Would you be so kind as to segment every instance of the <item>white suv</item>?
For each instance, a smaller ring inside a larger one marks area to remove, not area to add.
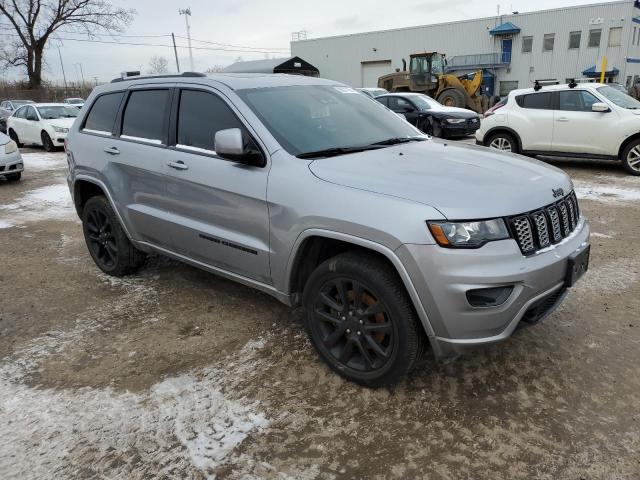
[[[483,120],[481,127],[476,133],[477,143],[496,149],[529,155],[540,155],[621,160],[626,170],[632,175],[640,175],[640,102],[612,87],[598,83],[578,84],[568,84],[517,90],[511,91],[505,105]]]

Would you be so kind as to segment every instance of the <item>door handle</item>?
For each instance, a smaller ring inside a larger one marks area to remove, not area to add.
[[[105,149],[104,147],[104,152],[105,152],[111,155],[119,155],[120,153],[120,151],[115,147],[106,147]]]
[[[569,120],[569,118],[565,117],[561,117],[556,120],[556,121],[561,122],[568,122]]]
[[[177,170],[188,170],[189,167],[182,161],[178,161],[174,162],[170,162],[169,161],[168,166]]]

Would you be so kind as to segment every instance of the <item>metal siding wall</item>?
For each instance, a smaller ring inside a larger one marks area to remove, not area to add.
[[[619,82],[624,84],[625,76],[640,74],[640,64],[626,64],[626,56],[640,58],[640,46],[631,46],[633,25],[640,26],[631,21],[632,16],[640,16],[640,10],[633,7],[633,0],[582,7],[570,7],[549,12],[536,12],[451,23],[296,42],[291,42],[292,55],[297,55],[319,68],[321,77],[337,80],[358,87],[361,82],[361,62],[391,60],[394,68],[402,68],[402,57],[408,61],[409,54],[424,51],[437,51],[445,53],[449,56],[499,52],[501,47],[500,41],[491,37],[488,32],[498,24],[509,21],[520,27],[522,31],[513,37],[513,48],[512,61],[509,69],[498,69],[496,77],[496,92],[501,80],[518,80],[520,88],[529,87],[534,79],[554,78],[563,83],[566,78],[581,77],[583,70],[592,66],[606,53],[610,67],[617,67],[620,71]],[[623,26],[622,47],[608,47],[609,27]],[[590,28],[603,28],[600,49],[586,47]],[[581,47],[579,51],[568,50],[569,32],[582,30]],[[554,52],[542,52],[543,35],[547,33],[555,33]],[[532,53],[522,54],[522,36],[534,36]],[[590,18],[604,18],[603,25],[589,26]],[[535,72],[528,71],[532,65]]]

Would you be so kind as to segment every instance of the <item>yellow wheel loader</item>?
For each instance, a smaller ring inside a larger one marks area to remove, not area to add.
[[[380,77],[378,81],[378,87],[383,88],[391,92],[414,92],[426,94],[447,106],[471,109],[482,114],[488,107],[488,98],[482,94],[481,88],[483,76],[482,69],[472,73],[459,76],[445,73],[445,55],[437,52],[411,54],[410,59],[409,71],[403,71],[390,74]]]

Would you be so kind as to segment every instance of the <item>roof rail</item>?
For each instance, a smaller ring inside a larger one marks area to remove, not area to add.
[[[561,84],[556,80],[535,80],[534,85],[534,87],[533,87],[536,92],[542,89],[543,87],[544,86],[557,85]]]
[[[197,72],[185,72],[181,73],[172,74],[152,75],[139,75],[129,76],[122,78],[117,78],[113,79],[110,83],[116,83],[130,80],[147,79],[165,78],[186,77],[206,77],[207,75],[203,73]]]

